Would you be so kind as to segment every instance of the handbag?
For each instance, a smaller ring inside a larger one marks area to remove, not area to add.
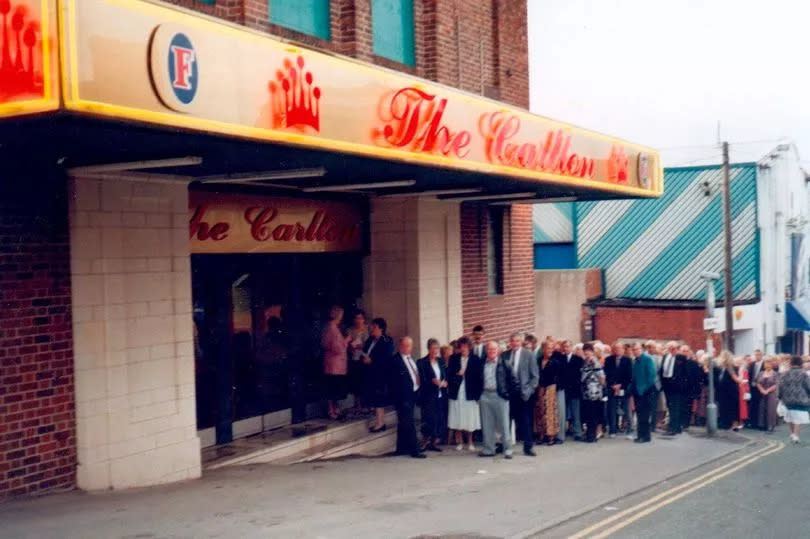
[[[751,393],[750,392],[746,392],[743,396],[743,400],[748,401],[750,401],[752,397]]]
[[[780,400],[778,403],[777,407],[776,412],[778,416],[783,418],[785,417],[787,413],[787,409],[783,402]]]

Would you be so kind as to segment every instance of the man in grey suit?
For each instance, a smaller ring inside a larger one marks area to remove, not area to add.
[[[537,455],[533,450],[534,437],[533,432],[535,400],[535,393],[539,380],[539,370],[537,362],[533,354],[522,346],[523,340],[521,334],[515,333],[510,336],[509,349],[500,356],[511,373],[510,402],[510,414],[516,425],[516,436],[523,441],[524,455],[533,457]]]

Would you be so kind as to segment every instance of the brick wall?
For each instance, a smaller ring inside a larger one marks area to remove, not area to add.
[[[267,0],[218,0],[212,5],[193,0],[166,0],[170,3],[218,17],[300,43],[305,46],[351,56],[367,62],[410,73],[431,80],[523,107],[528,108],[528,55],[526,17],[526,0],[414,0],[414,36],[416,65],[411,67],[373,54],[371,0],[330,0],[330,40],[325,40],[269,23],[271,2]]]
[[[465,203],[461,209],[461,261],[463,325],[465,333],[469,333],[474,325],[483,324],[488,338],[505,339],[514,331],[533,331],[535,327],[535,291],[532,243],[531,205],[513,205],[504,213],[504,294],[492,296],[488,295],[487,264],[486,260],[487,250],[488,213],[486,204]]]
[[[73,487],[75,483],[76,448],[71,326],[69,246],[64,178],[37,177],[37,182],[15,175],[6,175],[0,183],[0,366],[0,498]],[[36,184],[38,193],[26,192],[24,187]]]
[[[600,306],[596,308],[595,323],[595,337],[604,342],[611,342],[618,338],[653,339],[663,341],[673,340],[685,342],[695,349],[701,349],[705,347],[705,335],[703,329],[704,308],[660,308],[610,307]]]

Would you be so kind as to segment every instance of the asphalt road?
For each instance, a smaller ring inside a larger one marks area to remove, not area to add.
[[[539,535],[553,537],[688,538],[810,538],[810,441],[797,446],[788,443],[787,428],[781,427],[773,435],[747,434],[759,438],[759,442],[744,453],[725,460],[718,461],[665,485],[629,496]],[[810,430],[804,437],[810,440]]]

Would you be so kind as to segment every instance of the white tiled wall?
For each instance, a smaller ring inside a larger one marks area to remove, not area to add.
[[[194,370],[188,230],[188,193],[186,184],[73,178],[70,214],[71,226],[71,254],[78,455],[78,487],[86,489],[121,488],[151,485],[200,476],[200,443],[196,433]]]
[[[371,316],[382,316],[388,321],[390,334],[395,338],[407,334],[414,338],[417,353],[424,353],[424,340],[434,337],[445,343],[461,335],[462,328],[460,264],[460,236],[459,205],[423,198],[373,199],[371,207],[371,252],[367,259],[364,278],[366,307]]]

